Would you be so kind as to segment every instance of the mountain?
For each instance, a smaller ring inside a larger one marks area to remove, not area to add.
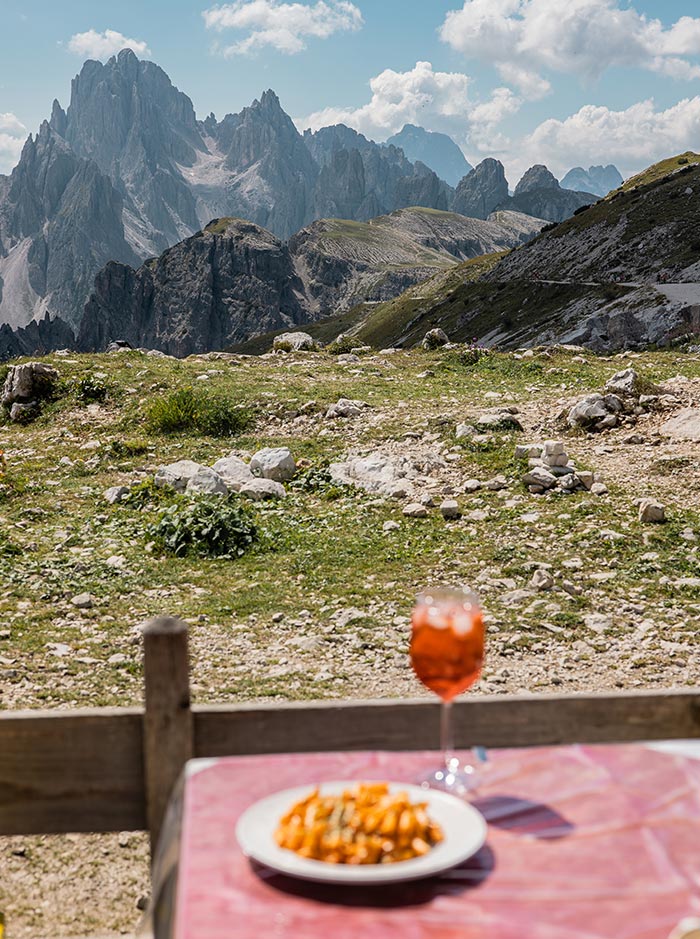
[[[104,349],[111,340],[124,339],[136,346],[148,346],[179,356],[227,347],[271,330],[294,327],[365,302],[386,300],[437,271],[448,269],[465,258],[521,244],[538,232],[543,222],[508,212],[483,222],[425,208],[403,209],[365,223],[335,219],[317,221],[286,242],[251,222],[230,218],[219,219],[135,270],[128,265],[111,262],[96,277],[94,290],[86,306],[77,345],[84,351]]]
[[[455,191],[451,207],[453,211],[471,217],[485,219],[498,207],[507,202],[509,197],[508,183],[506,179],[504,167],[501,162],[491,158],[487,158],[470,171],[460,182]]]
[[[400,132],[388,138],[385,145],[399,147],[410,161],[423,163],[454,188],[473,168],[466,159],[459,146],[446,134],[428,131],[421,127],[407,123]]]
[[[541,235],[509,254],[480,261],[478,275],[474,277],[474,262],[452,269],[447,277],[439,275],[387,303],[376,306],[352,328],[359,341],[409,345],[421,340],[427,329],[440,326],[457,342],[477,336],[482,344],[509,347],[557,342],[577,343],[602,351],[670,343],[685,337],[700,335],[700,241],[696,223],[700,212],[700,154],[687,153],[652,166],[618,190],[560,224],[547,226]]]
[[[319,217],[336,216],[362,221],[412,204],[447,210],[452,189],[424,164],[411,162],[398,147],[381,147],[342,125],[301,136],[272,90],[238,113],[198,120],[191,101],[154,62],[140,60],[127,48],[105,63],[87,60],[73,82],[67,110],[54,100],[50,119],[28,140],[12,176],[0,176],[0,322],[19,329],[48,315],[77,328],[96,273],[111,259],[134,266],[198,231],[214,217],[241,216],[284,239]]]
[[[590,166],[587,171],[581,167],[576,167],[569,171],[561,181],[562,188],[591,193],[603,197],[613,190],[619,188],[624,181],[618,169],[611,164],[607,166]]]
[[[130,264],[138,259],[126,238],[122,219],[123,197],[94,162],[79,157],[49,123],[44,122],[35,138],[29,137],[23,149],[20,160],[10,177],[1,177],[0,196],[0,323],[19,329],[50,314],[73,327],[77,326],[82,312],[75,300],[89,294],[96,271],[109,260],[117,259]]]
[[[528,169],[516,187],[513,196],[508,203],[514,210],[546,219],[552,222],[560,222],[574,214],[576,210],[595,201],[595,197],[588,192],[576,192],[562,188],[551,172],[544,165],[536,165]]]

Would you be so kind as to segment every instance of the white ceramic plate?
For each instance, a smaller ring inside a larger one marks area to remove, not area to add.
[[[276,871],[305,880],[341,884],[374,884],[406,881],[429,877],[460,864],[478,851],[486,841],[487,827],[484,818],[473,806],[454,797],[436,790],[426,790],[416,786],[398,783],[389,783],[390,792],[406,792],[412,802],[426,802],[429,815],[442,829],[445,838],[422,857],[395,863],[372,865],[339,865],[303,858],[292,851],[281,848],[275,843],[274,834],[280,819],[292,805],[309,794],[314,786],[307,785],[278,792],[257,802],[244,812],[236,827],[236,836],[242,850],[246,856]],[[321,793],[332,795],[357,786],[359,781],[334,781],[320,785]]]

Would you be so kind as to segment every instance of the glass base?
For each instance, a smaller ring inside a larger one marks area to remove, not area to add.
[[[463,798],[467,797],[477,789],[480,783],[480,775],[476,766],[466,765],[462,766],[457,759],[453,758],[445,765],[420,777],[417,782],[423,789],[436,789]]]

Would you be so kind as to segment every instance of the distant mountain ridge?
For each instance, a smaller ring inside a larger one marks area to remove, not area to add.
[[[26,143],[19,162],[10,176],[0,176],[0,322],[15,330],[58,317],[76,333],[97,273],[111,260],[133,267],[197,232],[213,218],[241,217],[284,240],[319,218],[338,217],[360,222],[413,206],[472,215],[485,220],[496,209],[518,211],[551,221],[563,219],[582,203],[580,194],[553,189],[511,200],[501,163],[487,160],[452,187],[421,160],[411,161],[399,146],[377,144],[347,126],[338,125],[300,134],[272,90],[238,113],[198,120],[191,101],[154,62],[140,60],[127,48],[106,62],[87,61],[73,81],[67,110],[54,100],[51,116]],[[431,149],[446,147],[454,155],[454,146],[448,137],[409,127],[409,135]],[[61,332],[42,326],[41,334],[48,338]],[[10,345],[5,329],[0,352]]]
[[[461,150],[452,138],[445,134],[428,131],[421,127],[411,124],[405,124],[401,131],[388,138],[385,145],[392,145],[401,149],[409,160],[422,163],[431,169],[443,180],[453,187],[473,169]]]
[[[603,197],[613,190],[621,186],[623,182],[623,178],[618,169],[613,164],[606,166],[590,166],[587,171],[581,167],[575,167],[566,174],[561,181],[561,188],[587,192]]]

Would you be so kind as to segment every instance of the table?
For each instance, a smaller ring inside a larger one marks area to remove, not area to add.
[[[155,880],[154,931],[157,939],[436,939],[665,939],[682,917],[700,914],[700,761],[635,745],[493,751],[482,790],[475,802],[489,821],[488,843],[475,857],[460,867],[431,880],[379,888],[353,888],[311,885],[252,867],[239,850],[233,833],[237,817],[255,800],[282,788],[329,779],[386,779],[409,782],[439,758],[435,753],[336,753],[238,757],[191,762],[171,810],[159,851]]]

